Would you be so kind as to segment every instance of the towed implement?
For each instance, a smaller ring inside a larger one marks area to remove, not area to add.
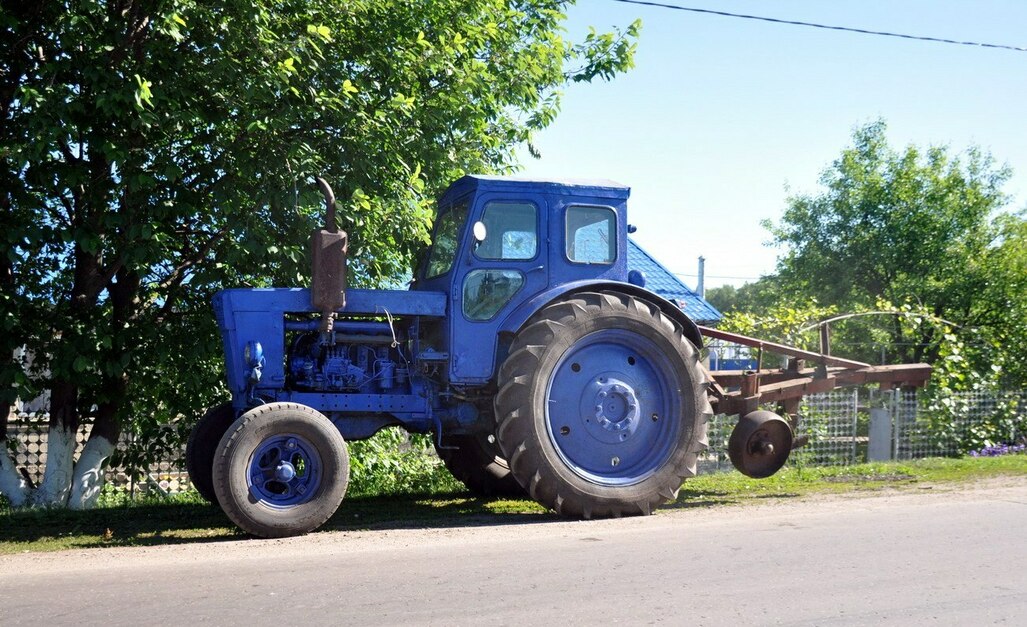
[[[646,276],[627,265],[627,188],[611,182],[538,181],[507,177],[467,176],[452,184],[439,200],[431,246],[421,255],[409,290],[346,289],[347,235],[335,226],[334,197],[327,183],[318,179],[327,205],[326,227],[312,234],[313,282],[311,288],[231,289],[216,294],[214,306],[223,341],[231,400],[209,410],[193,429],[185,455],[192,481],[202,495],[222,508],[241,529],[261,537],[304,534],[322,525],[340,506],[348,483],[347,441],[366,438],[389,425],[432,435],[437,452],[450,471],[474,493],[526,495],[563,516],[588,518],[646,514],[674,498],[707,446],[707,423],[714,412],[741,415],[728,447],[733,464],[746,475],[765,478],[780,469],[795,445],[795,411],[802,395],[845,384],[922,385],[930,372],[927,366],[876,367],[831,356],[827,347],[817,354],[697,326],[681,309],[646,287]],[[792,357],[788,367],[780,370],[708,371],[699,358],[705,334]],[[779,413],[758,409],[776,401]]]

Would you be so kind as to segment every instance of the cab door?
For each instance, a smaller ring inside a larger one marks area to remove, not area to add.
[[[477,198],[471,220],[483,222],[486,236],[480,241],[475,240],[473,229],[468,229],[465,251],[453,273],[452,293],[450,381],[468,384],[486,383],[492,376],[496,365],[497,333],[503,318],[521,302],[546,289],[548,282],[546,263],[548,248],[546,237],[548,208],[545,198],[537,193],[485,193]]]

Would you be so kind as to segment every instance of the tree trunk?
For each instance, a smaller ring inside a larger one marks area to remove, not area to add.
[[[104,463],[114,453],[116,439],[110,439],[103,435],[97,435],[94,430],[75,464],[71,484],[71,491],[68,502],[68,508],[78,510],[91,508],[95,505],[104,485]]]
[[[74,467],[68,507],[72,509],[88,509],[94,506],[103,488],[105,476],[104,465],[107,459],[113,454],[120,432],[120,422],[117,418],[118,411],[122,405],[127,384],[124,377],[111,379],[105,387],[105,392],[111,400],[101,404],[88,441]]]
[[[72,487],[68,505],[72,509],[86,509],[94,506],[104,485],[104,464],[113,453],[121,431],[120,412],[126,404],[127,376],[125,372],[105,377],[100,390],[102,399],[88,441],[75,465],[72,481]],[[117,272],[117,281],[107,286],[112,308],[111,329],[112,346],[107,356],[108,363],[118,363],[124,354],[132,352],[134,348],[126,338],[129,322],[137,315],[138,293],[141,281],[137,273],[122,269]]]
[[[50,419],[47,440],[47,454],[43,480],[33,496],[33,504],[47,506],[64,506],[70,494],[77,432],[79,424],[78,407],[78,389],[74,384],[64,381],[55,381],[51,387]]]

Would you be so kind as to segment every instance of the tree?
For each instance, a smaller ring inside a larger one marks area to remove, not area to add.
[[[884,121],[877,121],[856,129],[852,145],[822,174],[819,194],[793,196],[779,224],[768,224],[776,244],[785,247],[777,269],[783,299],[811,299],[844,312],[898,307],[954,322],[968,346],[1001,343],[1012,349],[1025,345],[1021,315],[1027,302],[1024,286],[1027,249],[1023,247],[1024,219],[1001,211],[1009,201],[1001,188],[1010,176],[1008,168],[995,166],[994,160],[974,147],[955,157],[946,147],[891,149],[886,142]],[[907,325],[900,316],[889,321],[891,354],[901,361],[935,361],[939,356],[945,332],[936,324]],[[971,366],[982,369],[1001,356],[990,350],[980,350]],[[866,327],[857,327],[849,335],[868,333]],[[1023,384],[1022,366],[1015,377]]]
[[[35,490],[19,477],[10,456],[0,450],[0,491],[14,504],[90,506],[102,486],[102,468],[125,426],[153,437],[155,425],[203,410],[220,395],[220,351],[209,307],[211,293],[223,286],[305,283],[304,243],[319,214],[309,177],[319,173],[333,182],[342,207],[342,226],[351,232],[354,282],[374,286],[395,276],[427,237],[431,200],[444,184],[466,171],[493,172],[509,169],[513,150],[551,122],[559,108],[559,89],[569,82],[608,78],[630,67],[638,24],[621,33],[591,33],[578,45],[561,37],[563,0],[295,0],[290,2],[166,0],[67,0],[5,3],[0,19],[4,51],[0,82],[0,131],[4,254],[0,262],[0,356],[0,438],[5,438],[9,403],[48,388],[51,400],[46,477]],[[92,418],[92,433],[77,464],[73,466],[74,435],[85,418]],[[32,370],[10,355],[20,345],[35,357]]]
[[[708,289],[704,297],[720,311],[725,314],[733,311],[746,312],[755,312],[774,305],[778,302],[778,284],[776,276],[766,276],[752,282],[746,283],[737,288],[731,285],[725,285]]]

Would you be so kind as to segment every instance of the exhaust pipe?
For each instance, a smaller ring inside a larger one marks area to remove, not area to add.
[[[322,315],[319,329],[322,334],[322,342],[327,343],[334,324],[337,311],[346,307],[345,292],[347,284],[347,260],[348,238],[347,233],[338,229],[335,210],[335,195],[328,183],[322,177],[316,177],[317,183],[325,199],[326,212],[324,229],[314,230],[311,237],[312,267],[311,306]]]

